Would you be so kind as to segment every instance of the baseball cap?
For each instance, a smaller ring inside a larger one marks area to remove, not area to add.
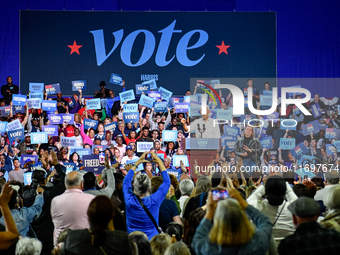
[[[314,216],[320,213],[320,206],[314,199],[306,197],[299,197],[298,199],[293,202],[288,206],[288,210],[294,215],[304,218],[305,217],[309,217]]]
[[[134,148],[130,145],[129,145],[127,146],[126,147],[126,152],[128,150],[132,150]]]

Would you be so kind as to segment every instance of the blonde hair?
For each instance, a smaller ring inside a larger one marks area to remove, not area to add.
[[[169,235],[164,233],[160,233],[162,234],[157,235],[152,238],[150,242],[152,253],[152,255],[163,255],[166,249],[171,243],[171,239]]]
[[[236,199],[227,199],[221,201],[218,203],[214,217],[213,226],[209,234],[210,240],[212,243],[216,243],[220,245],[241,245],[246,243],[250,241],[254,235],[255,231],[246,215],[244,211],[239,204]]]

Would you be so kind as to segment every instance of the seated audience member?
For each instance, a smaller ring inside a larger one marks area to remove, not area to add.
[[[287,237],[281,241],[278,250],[279,254],[289,254],[293,255],[298,254],[323,254],[331,255],[339,254],[340,246],[340,233],[332,229],[322,228],[316,221],[320,213],[320,207],[317,202],[310,198],[304,197],[300,197],[290,205],[289,204],[288,210],[292,213],[294,224],[296,227],[295,233]]]
[[[138,255],[150,255],[151,253],[151,246],[148,238],[143,232],[139,231],[134,231],[136,232],[132,232],[129,236],[129,240],[133,242],[137,245],[138,249]]]
[[[3,186],[2,185],[2,190],[0,196],[0,206],[2,217],[4,221],[3,227],[4,226],[5,227],[4,232],[2,228],[0,234],[0,250],[4,250],[9,248],[17,239],[19,235],[19,232],[15,224],[15,222],[9,208],[9,203],[14,192],[14,191],[10,186],[8,183]]]
[[[164,255],[189,255],[191,254],[189,250],[186,245],[182,242],[177,242],[168,246],[164,253]]]
[[[96,175],[92,172],[88,172],[83,176],[84,184],[84,190],[83,192],[87,194],[91,194],[96,196],[100,195],[104,195],[110,198],[115,190],[115,180],[111,169],[106,170],[107,186],[101,189],[96,189],[97,183],[97,179]]]
[[[266,216],[256,209],[247,203],[236,189],[228,189],[230,198],[217,202],[212,199],[212,192],[209,193],[207,204],[207,211],[204,218],[197,229],[192,242],[192,247],[197,255],[202,254],[213,254],[265,254],[269,247],[272,229],[272,224]],[[256,231],[248,218],[249,217],[256,226]]]
[[[93,195],[83,193],[83,178],[81,174],[77,171],[73,171],[68,173],[66,177],[65,182],[66,191],[62,194],[54,198],[51,203],[51,213],[52,219],[54,226],[54,245],[56,245],[57,239],[60,233],[64,229],[69,228],[73,230],[88,228],[89,226],[87,214],[87,210],[90,203],[94,197]]]
[[[15,255],[37,255],[41,254],[42,248],[42,244],[38,239],[32,238],[24,237],[20,239],[19,240],[16,245]]]
[[[150,241],[151,249],[152,253],[150,254],[155,255],[163,255],[166,249],[171,243],[171,239],[169,235],[165,233],[161,233],[153,237]]]
[[[178,201],[179,201],[180,205],[181,212],[180,217],[184,216],[183,215],[186,203],[189,199],[192,192],[194,188],[194,184],[191,180],[187,179],[183,179],[179,184],[179,189],[181,193],[181,196]]]
[[[327,196],[324,199],[324,204],[328,209],[328,211],[324,218],[320,223],[321,226],[324,227],[328,228],[332,228],[340,232],[340,185],[331,185],[331,187],[328,192]]]
[[[141,163],[145,161],[146,151],[135,163],[124,179],[123,186],[124,197],[126,205],[126,218],[128,233],[140,230],[144,232],[148,237],[150,239],[159,233],[158,226],[155,225],[141,204],[140,200],[150,213],[154,219],[155,223],[158,223],[159,213],[159,208],[167,193],[170,185],[170,179],[162,161],[154,152],[150,152],[153,158],[159,166],[163,178],[163,182],[155,193],[150,196],[150,190],[151,182],[149,177],[145,174],[136,174],[134,181],[134,190],[132,190],[132,182],[137,166]]]
[[[89,205],[87,212],[88,219],[90,227],[88,229],[76,230],[71,231],[66,237],[64,245],[64,251],[65,255],[70,254],[132,254],[132,248],[130,244],[128,235],[125,231],[116,230],[113,221],[115,214],[115,210],[111,201],[108,197],[100,195],[94,198]]]

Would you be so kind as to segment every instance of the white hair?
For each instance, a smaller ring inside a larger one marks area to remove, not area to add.
[[[190,196],[194,188],[194,183],[192,181],[188,179],[186,179],[182,180],[179,184],[179,188],[182,196],[183,195],[188,195]]]
[[[41,252],[42,248],[42,244],[38,239],[26,237],[23,237],[17,242],[16,247],[15,254],[18,255],[39,255]]]
[[[340,185],[338,184],[334,185],[333,185],[329,188],[325,198],[324,199],[324,204],[327,208],[332,209],[340,209]]]

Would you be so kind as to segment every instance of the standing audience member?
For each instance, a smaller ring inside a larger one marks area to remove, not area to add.
[[[155,255],[163,255],[166,249],[171,243],[171,239],[169,235],[165,233],[161,233],[161,234],[154,236],[151,240],[150,242],[152,253],[150,254]]]
[[[181,193],[181,196],[178,201],[180,204],[181,213],[180,216],[181,218],[183,215],[183,214],[185,207],[186,203],[189,199],[192,192],[194,188],[194,184],[192,181],[188,179],[183,179],[179,184],[179,189]]]
[[[26,237],[22,237],[18,242],[16,246],[15,255],[37,255],[41,254],[42,248],[42,244],[38,239]]]
[[[136,232],[132,232],[129,236],[130,241],[134,242],[137,245],[138,249],[138,255],[150,255],[151,253],[151,246],[148,238],[143,232],[139,231],[134,231]]]
[[[323,220],[322,220],[320,224],[322,227],[331,228],[336,230],[340,233],[340,186],[339,184],[337,185],[331,185],[331,187],[328,192],[326,197],[324,199],[324,205],[329,209]]]

